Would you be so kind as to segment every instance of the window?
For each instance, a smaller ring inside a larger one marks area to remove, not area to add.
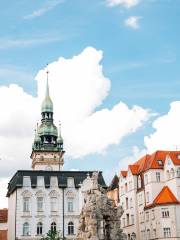
[[[167,180],[171,179],[170,178],[170,175],[169,170],[167,170],[166,175]]]
[[[126,214],[127,222],[127,226],[129,226],[129,214]]]
[[[73,222],[69,222],[68,225],[68,235],[73,235],[74,233],[74,223]]]
[[[128,198],[126,198],[126,209],[128,209]]]
[[[74,188],[74,179],[72,178],[68,178],[68,187],[72,188],[73,186]]]
[[[133,206],[133,202],[131,197],[130,199],[130,208],[134,207]]]
[[[73,212],[73,202],[72,201],[68,201],[68,212]]]
[[[178,167],[177,170],[177,177],[180,177],[180,167]]]
[[[38,176],[37,179],[37,186],[39,187],[43,187],[44,185],[44,177],[42,176]]]
[[[141,176],[139,174],[138,179],[138,188],[139,188],[143,187],[141,185]]]
[[[171,237],[171,232],[170,228],[163,228],[164,236],[166,238]]]
[[[147,239],[149,240],[150,238],[150,229],[148,229],[147,232]]]
[[[23,197],[23,212],[29,212],[29,198],[25,197],[24,199]]]
[[[174,175],[174,169],[172,168],[170,172],[171,178],[174,178],[175,173]]]
[[[123,227],[125,227],[125,218],[123,218]]]
[[[57,211],[57,198],[56,197],[52,197],[51,200],[51,211]]]
[[[42,231],[43,225],[40,221],[37,225],[37,235],[42,235]]]
[[[152,219],[155,219],[155,214],[153,209],[152,212]]]
[[[149,192],[146,192],[146,202],[149,203]]]
[[[30,235],[29,230],[29,223],[25,222],[23,225],[23,236],[27,236]]]
[[[125,192],[127,193],[128,190],[127,183],[125,183]]]
[[[160,172],[156,172],[156,181],[159,182],[160,182]]]
[[[38,197],[37,200],[37,211],[43,211],[43,197]]]
[[[150,221],[149,220],[149,212],[146,212],[146,222]]]
[[[169,216],[169,212],[168,208],[162,208],[162,218],[168,218]]]
[[[56,223],[54,222],[52,223],[51,224],[51,231],[56,231]]]
[[[180,160],[180,154],[177,155],[178,160]]]
[[[134,224],[134,215],[131,215],[131,224]]]
[[[157,160],[157,162],[159,166],[163,166],[163,161],[161,160]]]
[[[148,184],[148,178],[147,174],[144,176],[145,180],[145,185]]]
[[[139,205],[143,204],[142,203],[142,194],[139,194]]]
[[[24,176],[23,179],[23,186],[26,187],[30,187],[31,186],[30,177],[28,177]]]
[[[156,229],[153,229],[153,238],[156,238]]]

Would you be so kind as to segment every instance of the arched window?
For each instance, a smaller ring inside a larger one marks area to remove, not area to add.
[[[37,235],[42,235],[43,224],[40,222],[37,224]]]
[[[51,231],[56,231],[56,223],[54,222],[52,223],[51,224]]]
[[[177,177],[180,177],[180,167],[178,167],[177,170]]]
[[[69,222],[68,225],[68,235],[73,235],[74,233],[74,223],[73,222]]]
[[[25,222],[23,225],[23,236],[27,236],[30,235],[29,230],[29,223]]]
[[[131,240],[136,240],[136,234],[133,232],[131,235]]]
[[[172,168],[170,172],[171,176],[171,178],[174,178],[175,172],[174,174],[174,169]]]

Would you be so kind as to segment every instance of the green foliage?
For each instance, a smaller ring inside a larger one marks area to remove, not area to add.
[[[55,230],[49,230],[47,234],[45,234],[47,235],[40,239],[43,240],[65,240],[67,239],[63,238],[59,232]]]

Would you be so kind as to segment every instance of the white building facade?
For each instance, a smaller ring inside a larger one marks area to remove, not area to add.
[[[62,169],[64,162],[63,140],[60,131],[58,132],[56,127],[53,122],[53,104],[49,95],[49,90],[48,81],[47,79],[46,95],[42,104],[41,113],[42,117],[41,121],[41,125],[37,127],[31,155],[32,161],[32,170],[25,170],[17,171],[10,181],[8,187],[8,194],[7,192],[9,210],[8,211],[8,240],[34,240],[41,239],[50,229],[55,230],[60,233],[62,237],[66,237],[66,239],[75,239],[78,225],[79,217],[83,203],[84,203],[83,196],[84,182],[87,186],[87,177],[92,176],[93,172],[89,171],[63,171]],[[98,182],[102,187],[106,187],[101,171],[98,174]]]
[[[122,205],[124,212],[121,218],[121,223],[124,233],[126,233],[128,240],[135,239],[141,240],[160,239],[171,239],[175,240],[180,239],[180,151],[158,151],[153,154],[145,156],[132,165],[128,165],[128,171],[120,171],[119,188],[119,192],[120,204]]]

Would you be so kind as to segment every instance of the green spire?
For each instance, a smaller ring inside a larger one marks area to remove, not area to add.
[[[41,108],[41,112],[53,112],[53,104],[49,94],[49,87],[48,76],[49,72],[47,69],[47,75],[46,88],[45,99],[43,101]]]

